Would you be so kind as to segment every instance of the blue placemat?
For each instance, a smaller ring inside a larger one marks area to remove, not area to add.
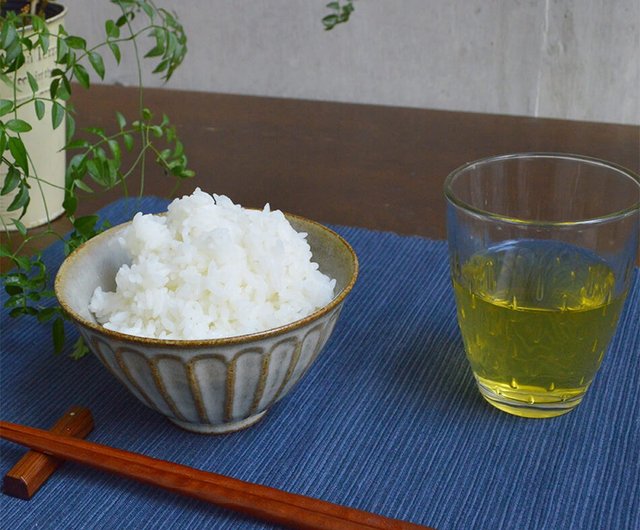
[[[3,309],[1,322],[0,393],[1,418],[47,429],[73,403],[92,409],[97,425],[89,440],[208,470],[442,529],[495,528],[585,528],[636,529],[640,527],[640,401],[638,397],[640,374],[640,283],[637,270],[618,332],[593,386],[578,409],[560,418],[528,421],[501,413],[483,402],[474,385],[456,325],[445,242],[337,226],[358,253],[362,273],[326,348],[300,385],[253,428],[226,436],[194,435],[181,430],[137,401],[92,357],[79,362],[53,356],[48,329],[24,320],[12,321]],[[115,528],[121,529],[194,528],[238,529],[274,528],[200,502],[68,463],[62,467],[30,502],[0,495],[0,528]],[[146,197],[140,201],[121,201],[100,212],[115,224],[129,218],[136,211],[157,212],[165,209],[166,201]],[[0,441],[0,473],[5,474],[25,451],[16,445]],[[51,266],[61,262],[60,246],[48,249],[45,256]]]

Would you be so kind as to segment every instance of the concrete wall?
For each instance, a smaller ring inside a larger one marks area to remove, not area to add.
[[[156,0],[157,4],[177,12],[189,36],[189,57],[167,86],[180,89],[343,101],[623,123],[640,124],[640,0],[357,0],[352,21],[327,33],[321,26],[327,0],[191,0],[184,2]],[[117,8],[104,0],[66,0],[69,11],[67,26],[69,32],[92,36],[103,34],[105,16],[117,17]],[[131,85],[137,78],[135,63],[128,60],[118,69],[110,69],[105,82]],[[145,74],[148,85],[161,84]]]

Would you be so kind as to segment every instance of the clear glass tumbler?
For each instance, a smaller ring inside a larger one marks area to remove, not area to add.
[[[579,404],[597,372],[613,335],[632,277],[637,255],[640,218],[640,179],[636,173],[607,162],[575,155],[540,153],[524,153],[489,158],[469,163],[454,171],[446,178],[447,224],[452,279],[456,299],[458,320],[467,356],[482,396],[498,409],[523,417],[551,417],[567,413]]]

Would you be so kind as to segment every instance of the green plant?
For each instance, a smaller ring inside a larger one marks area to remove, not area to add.
[[[185,33],[175,14],[156,6],[152,0],[110,0],[119,10],[118,17],[105,21],[105,36],[101,42],[89,47],[83,37],[68,34],[63,26],[55,35],[48,30],[45,18],[46,3],[33,0],[18,12],[8,9],[6,0],[0,0],[3,11],[0,20],[0,81],[12,88],[13,99],[0,99],[0,163],[8,168],[0,195],[15,194],[7,210],[16,214],[9,221],[17,231],[12,234],[6,229],[7,244],[0,245],[0,256],[14,267],[0,274],[8,298],[5,304],[12,317],[31,316],[42,322],[51,321],[55,352],[61,352],[65,339],[62,313],[50,288],[50,274],[40,254],[33,255],[27,250],[29,242],[36,238],[53,237],[63,240],[66,254],[103,229],[95,215],[77,216],[78,203],[84,197],[120,186],[124,195],[129,195],[127,180],[135,171],[141,174],[139,194],[143,193],[145,165],[147,157],[153,157],[167,175],[175,177],[177,183],[195,174],[188,168],[183,146],[167,116],[156,117],[144,106],[139,43],[141,37],[150,37],[154,45],[143,57],[158,61],[153,72],[168,80],[184,59],[187,50]],[[28,232],[20,220],[28,208],[32,193],[42,193],[42,178],[37,175],[22,137],[34,126],[20,116],[20,108],[33,105],[38,120],[49,119],[54,130],[66,121],[66,149],[68,157],[64,189],[64,214],[73,226],[71,235],[65,238],[49,225],[42,230]],[[105,77],[104,52],[111,53],[119,64],[124,44],[130,44],[137,63],[140,94],[137,115],[128,120],[121,112],[114,113],[118,131],[109,134],[102,128],[90,128],[80,134],[76,131],[74,113],[70,98],[76,84],[89,90],[92,76]],[[48,92],[41,93],[38,79],[28,73],[30,97],[18,99],[17,73],[32,53],[45,53],[55,48],[55,66]],[[79,340],[71,356],[80,358],[87,350]],[[125,165],[123,152],[131,152],[133,161]]]
[[[354,10],[353,0],[347,0],[343,5],[341,1],[332,1],[325,6],[332,11],[330,14],[325,16],[322,20],[323,25],[327,31],[332,29],[339,24],[345,23],[349,20],[350,16]]]

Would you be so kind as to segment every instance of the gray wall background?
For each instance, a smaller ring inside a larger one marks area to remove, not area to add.
[[[186,61],[167,86],[176,89],[327,100],[633,124],[640,124],[640,0],[356,0],[353,20],[326,33],[321,24],[327,0],[191,0],[184,2],[156,0],[156,4],[177,12],[189,36],[189,51]],[[65,0],[69,10],[66,25],[69,32],[87,36],[90,43],[104,33],[104,18],[118,16],[118,9],[104,0]],[[136,65],[129,56],[118,69],[110,68],[104,82],[131,85],[137,81]],[[152,69],[146,64],[144,79],[148,86],[163,85],[147,73]]]

